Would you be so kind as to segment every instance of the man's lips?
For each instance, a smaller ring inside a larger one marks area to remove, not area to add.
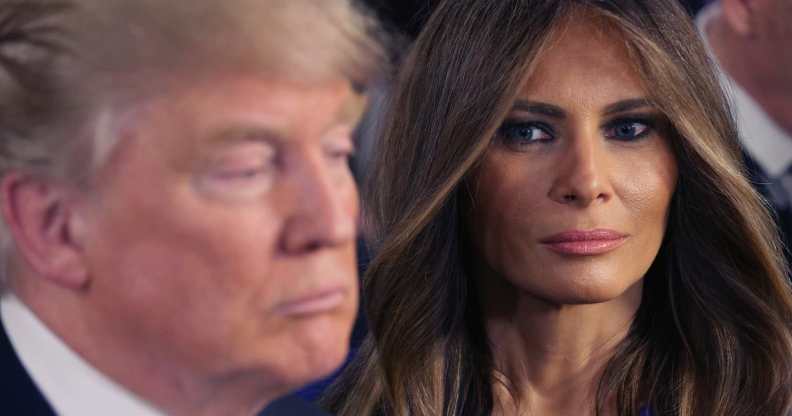
[[[344,304],[348,295],[348,290],[344,287],[335,287],[312,291],[306,294],[297,296],[279,304],[275,308],[275,312],[280,315],[292,317],[312,315],[326,313],[336,309]]]
[[[595,229],[593,230],[573,230],[565,231],[545,238],[539,241],[551,250],[564,254],[575,255],[593,255],[602,254],[614,250],[623,244],[630,235],[607,229]]]

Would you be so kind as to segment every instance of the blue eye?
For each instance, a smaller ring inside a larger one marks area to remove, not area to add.
[[[510,122],[506,121],[498,130],[498,135],[501,141],[507,146],[518,150],[525,146],[541,142],[548,142],[554,139],[551,128],[543,123],[531,122]]]
[[[623,141],[630,141],[642,138],[648,135],[652,130],[652,126],[650,121],[642,120],[617,120],[610,123],[606,126],[604,134],[606,138]]]

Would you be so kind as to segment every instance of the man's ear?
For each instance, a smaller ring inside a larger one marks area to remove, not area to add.
[[[0,195],[2,215],[14,241],[16,251],[34,273],[50,282],[66,288],[78,290],[88,285],[88,274],[83,259],[81,246],[77,242],[74,233],[79,226],[79,219],[75,216],[66,191],[62,186],[28,175],[17,172],[9,172],[0,179]]]
[[[754,25],[754,15],[755,0],[720,0],[723,16],[728,25],[739,35],[748,37],[752,36],[755,30]]]

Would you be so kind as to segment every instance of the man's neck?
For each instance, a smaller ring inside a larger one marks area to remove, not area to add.
[[[147,351],[143,341],[133,346],[126,342],[118,342],[110,329],[103,327],[103,321],[80,307],[74,300],[56,298],[57,294],[51,293],[46,296],[31,296],[27,290],[19,294],[20,299],[44,326],[89,365],[120,386],[168,414],[177,415],[255,415],[279,394],[270,392],[262,384],[262,376],[255,374],[230,374],[214,377],[196,373],[169,358],[161,351]]]
[[[705,29],[705,34],[717,59],[722,70],[726,72],[743,90],[747,92],[778,125],[792,137],[792,77],[788,74],[789,68],[784,68],[771,62],[747,39],[735,33],[725,21],[723,16],[719,15],[712,19]]]

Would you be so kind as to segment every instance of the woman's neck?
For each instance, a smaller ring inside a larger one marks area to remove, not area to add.
[[[496,414],[511,415],[519,414],[566,415],[582,415],[593,414],[597,387],[605,366],[627,334],[641,300],[642,284],[638,283],[617,298],[604,303],[576,305],[561,305],[534,297],[500,278],[501,284],[492,285],[494,278],[489,278],[488,288],[482,288],[485,325],[491,346],[496,369],[506,383],[495,382]]]

